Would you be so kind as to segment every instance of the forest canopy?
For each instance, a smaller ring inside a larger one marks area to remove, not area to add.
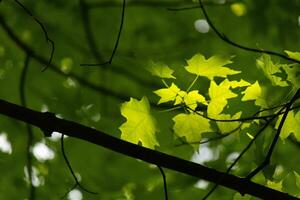
[[[143,199],[232,199],[236,200],[263,199],[296,199],[300,198],[300,114],[300,1],[260,0],[81,0],[50,1],[2,0],[0,7],[0,199],[106,199],[130,200]]]

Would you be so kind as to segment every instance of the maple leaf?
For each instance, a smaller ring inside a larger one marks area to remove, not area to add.
[[[281,130],[280,137],[280,138],[284,140],[285,139],[290,135],[293,133],[297,140],[300,141],[300,112],[299,110],[296,114],[292,111],[290,111],[287,116],[285,120],[284,124]],[[282,114],[278,119],[276,123],[276,128],[278,127],[282,118]]]
[[[150,64],[148,69],[147,70],[154,76],[156,76],[162,78],[166,78],[177,79],[172,75],[174,71],[175,70],[170,69],[167,65],[159,63],[156,63],[152,61],[150,61]]]
[[[253,100],[255,101],[255,105],[262,107],[267,107],[267,104],[263,95],[262,90],[260,86],[258,81],[255,82],[255,83],[247,87],[247,89],[243,92],[244,96],[243,95],[242,101],[246,101]]]
[[[180,90],[173,82],[169,88],[165,88],[154,91],[155,94],[161,97],[161,98],[158,103],[159,104],[171,101],[175,101],[176,97],[177,97],[179,92],[180,92]]]
[[[187,60],[188,65],[184,68],[189,72],[198,76],[204,76],[211,80],[215,77],[227,77],[227,75],[231,75],[240,73],[240,71],[236,71],[229,68],[223,66],[231,63],[233,63],[232,62],[229,57],[221,56],[213,56],[206,60],[204,56],[200,54],[197,54],[194,56],[189,60]]]
[[[270,56],[265,54],[263,54],[260,59],[257,60],[257,66],[261,69],[262,69],[266,77],[271,81],[272,85],[277,86],[285,87],[289,85],[288,84],[286,81],[282,80],[282,78],[276,75],[282,73],[280,69],[280,65],[275,65],[272,61]]]
[[[127,141],[137,144],[141,142],[143,146],[154,149],[154,147],[160,145],[156,139],[155,132],[157,132],[156,122],[150,113],[150,105],[146,97],[143,97],[140,101],[131,97],[130,102],[126,102],[121,105],[121,114],[128,120],[119,127],[121,131],[121,138]]]
[[[180,114],[176,115],[173,119],[174,123],[175,123],[173,128],[176,135],[180,137],[185,137],[187,142],[190,143],[195,143],[200,142],[201,138],[201,134],[208,132],[211,132],[212,130],[210,126],[209,120],[201,116],[194,113],[189,113],[191,114]],[[191,145],[195,148],[194,149],[198,150],[198,148],[199,144],[193,144]]]

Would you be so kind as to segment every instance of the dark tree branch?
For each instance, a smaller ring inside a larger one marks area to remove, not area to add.
[[[50,132],[56,131],[66,135],[84,140],[122,154],[148,162],[166,168],[212,182],[217,182],[222,177],[219,184],[237,191],[243,194],[249,194],[264,199],[273,199],[277,200],[288,199],[299,199],[285,193],[254,183],[246,179],[237,177],[229,174],[220,172],[216,170],[185,160],[163,153],[130,143],[111,136],[105,133],[82,125],[77,123],[62,119],[57,118],[54,114],[44,113],[36,111],[2,100],[0,100],[0,113],[7,116],[38,127],[43,130],[46,130]]]
[[[280,53],[267,50],[258,49],[254,48],[247,47],[239,44],[231,40],[224,34],[219,31],[214,25],[210,19],[207,13],[202,0],[199,0],[199,5],[201,9],[203,14],[207,21],[209,25],[217,35],[220,39],[229,44],[240,49],[251,52],[260,53],[264,53],[270,55],[276,56],[284,59],[290,61],[300,64],[300,61],[296,59],[291,58],[285,55]]]

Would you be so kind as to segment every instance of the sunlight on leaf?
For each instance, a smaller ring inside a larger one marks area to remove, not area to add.
[[[284,52],[291,58],[295,59],[300,61],[300,52],[294,52],[286,50]]]
[[[253,100],[255,101],[255,105],[262,107],[267,107],[267,104],[263,95],[261,86],[260,86],[258,81],[255,82],[255,83],[248,87],[247,88],[243,93],[244,95],[242,99],[242,101],[248,101]]]
[[[159,104],[171,101],[175,101],[176,97],[177,97],[179,92],[180,92],[180,90],[173,82],[169,88],[165,88],[154,91],[155,94],[161,97],[161,98],[158,103]]]
[[[257,61],[257,65],[264,73],[267,78],[271,81],[272,85],[276,86],[280,86],[283,87],[288,86],[287,82],[283,80],[282,79],[282,78],[277,76],[277,73],[282,73],[280,69],[280,66],[276,66],[272,61],[270,56],[265,54],[264,53]]]
[[[299,111],[295,114],[294,115],[294,111],[290,111],[287,116],[287,117],[283,126],[280,134],[280,138],[283,140],[287,138],[289,135],[293,133],[297,140],[300,141],[300,121],[300,111]],[[282,114],[278,119],[276,123],[276,127],[277,129],[279,125],[282,118]]]
[[[170,69],[167,65],[159,63],[156,63],[152,61],[150,61],[149,67],[146,69],[154,76],[156,76],[162,78],[166,78],[177,79],[172,75],[174,71],[175,70]]]
[[[140,101],[136,99],[131,98],[129,102],[123,103],[121,107],[121,114],[128,120],[119,127],[121,131],[121,138],[127,141],[137,144],[141,142],[143,146],[154,149],[155,146],[159,146],[158,142],[156,139],[155,133],[157,132],[156,122],[150,113],[150,105],[148,99],[144,96]]]
[[[173,127],[175,134],[179,137],[185,137],[187,142],[200,142],[201,138],[201,134],[212,131],[210,125],[209,120],[206,119],[196,114],[192,113],[190,114],[180,114],[176,115],[173,119],[174,123],[174,127]],[[199,144],[192,144],[195,150],[199,150],[198,149]]]
[[[278,182],[267,181],[267,186],[273,189],[280,191],[282,191],[282,181]]]
[[[200,76],[204,76],[211,80],[215,77],[227,77],[227,75],[232,75],[240,73],[240,71],[236,71],[226,67],[223,67],[226,65],[232,63],[231,58],[232,57],[218,56],[213,56],[206,60],[204,56],[200,54],[197,54],[194,56],[189,60],[187,60],[187,64],[188,64],[185,68],[187,71],[193,74]]]

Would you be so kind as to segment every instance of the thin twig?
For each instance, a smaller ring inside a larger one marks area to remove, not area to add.
[[[51,47],[51,51],[49,59],[47,65],[41,70],[44,71],[50,66],[50,65],[52,61],[54,54],[55,49],[55,45],[53,41],[49,37],[46,29],[42,22],[32,14],[32,12],[21,3],[18,0],[14,0],[28,15],[32,17],[35,22],[40,26],[44,34],[46,41],[47,42],[49,43]]]
[[[284,107],[280,109],[281,110],[277,112],[277,115],[275,115],[271,118],[267,120],[267,121],[264,125],[257,133],[244,149],[235,160],[229,167],[225,173],[228,174],[231,170],[243,156],[250,148],[255,141],[259,136],[268,126],[278,115],[279,113],[285,109],[285,107]],[[217,181],[213,187],[203,198],[203,200],[206,200],[215,190],[218,186],[221,181],[222,181],[223,177],[220,177],[218,181]]]
[[[236,47],[247,51],[259,53],[263,53],[279,57],[289,61],[295,62],[300,64],[300,61],[296,59],[292,58],[280,53],[267,50],[258,49],[254,48],[247,47],[234,42],[228,38],[225,34],[221,33],[214,25],[211,21],[207,13],[203,3],[202,0],[199,0],[199,5],[202,11],[202,12],[206,19],[209,25],[218,36],[220,39],[229,44]]]
[[[158,165],[157,166],[161,174],[162,175],[164,188],[165,200],[168,200],[168,196],[167,185],[166,175],[165,174],[163,168]]]
[[[100,66],[109,64],[109,66],[112,62],[118,47],[121,35],[123,29],[125,14],[126,0],[123,0],[122,10],[121,15],[121,19],[120,26],[117,37],[111,56],[109,60],[103,63],[93,64],[80,64],[80,66]]]
[[[256,175],[258,173],[265,167],[268,165],[269,165],[271,157],[278,140],[282,129],[289,112],[290,112],[290,108],[295,101],[300,98],[300,89],[298,89],[296,93],[290,101],[286,106],[284,113],[280,121],[280,123],[277,129],[276,135],[275,136],[271,144],[268,152],[267,155],[262,163],[253,171],[249,174],[246,178],[250,179]]]
[[[78,186],[80,189],[86,192],[91,194],[95,194],[95,195],[99,193],[95,192],[94,192],[87,189],[81,185],[78,179],[75,174],[65,152],[64,145],[64,134],[62,134],[61,139],[61,149],[63,157],[71,174],[75,181],[75,186],[72,187],[73,189]]]

